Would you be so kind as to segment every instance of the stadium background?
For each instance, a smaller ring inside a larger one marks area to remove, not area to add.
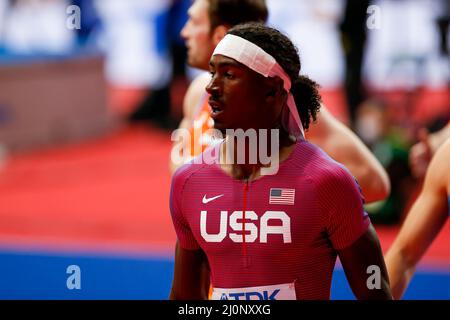
[[[170,178],[168,163],[171,145],[170,133],[181,116],[182,97],[190,80],[198,72],[185,67],[183,45],[178,33],[185,20],[189,1],[149,0],[115,1],[0,0],[0,299],[167,299],[171,284],[175,236],[168,209]],[[324,102],[338,118],[351,125],[371,148],[389,172],[393,185],[389,200],[366,207],[376,227],[384,252],[388,249],[398,231],[405,213],[420,188],[420,182],[410,175],[407,160],[408,149],[415,141],[415,134],[421,126],[437,131],[450,117],[450,107],[448,46],[446,56],[440,52],[437,20],[444,16],[446,0],[389,0],[371,1],[380,11],[381,27],[368,31],[363,79],[366,90],[355,121],[351,123],[344,85],[344,60],[339,38],[339,28],[346,1],[281,0],[269,2],[273,23],[284,20],[286,32],[301,29],[300,53],[307,73],[321,84]],[[423,259],[406,294],[405,299],[450,299],[450,227],[448,222]],[[338,265],[333,278],[331,298],[336,299],[353,299],[342,270]],[[66,285],[69,265],[78,265],[81,271],[81,290],[69,290]],[[70,30],[66,22],[76,23],[73,10],[65,11],[73,3],[81,9],[81,29]],[[287,11],[296,11],[301,19],[290,18],[282,15]]]

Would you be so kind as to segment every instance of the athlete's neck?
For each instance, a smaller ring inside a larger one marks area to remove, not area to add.
[[[256,156],[256,163],[252,163],[249,153],[251,149],[249,145],[250,139],[245,140],[245,161],[238,161],[239,157],[238,153],[243,151],[238,149],[239,146],[242,149],[234,138],[232,141],[226,139],[220,148],[220,166],[228,175],[235,179],[250,181],[258,179],[261,175],[261,168],[266,167],[270,167],[273,163],[265,164],[261,163],[260,158]],[[268,149],[271,159],[278,157],[278,163],[280,163],[287,159],[293,150],[296,142],[293,138],[283,131],[281,131],[279,139],[280,139],[277,150],[272,150],[269,142],[266,149],[267,151]],[[233,161],[227,161],[224,159],[233,159]],[[258,156],[260,150],[256,148]]]

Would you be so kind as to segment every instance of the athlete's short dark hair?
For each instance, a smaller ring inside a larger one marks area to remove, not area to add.
[[[229,27],[232,27],[238,24],[249,22],[257,22],[266,23],[268,16],[268,11],[265,0],[208,0],[209,4],[209,10],[210,26],[211,30],[220,25],[225,25]]]
[[[228,31],[228,33],[241,37],[255,44],[269,54],[274,57],[290,78],[292,83],[291,91],[294,97],[303,126],[305,130],[309,128],[311,121],[315,121],[321,105],[321,97],[318,91],[319,85],[308,77],[299,75],[301,68],[300,58],[297,49],[287,36],[286,36],[279,31],[259,23],[246,23],[234,27]]]

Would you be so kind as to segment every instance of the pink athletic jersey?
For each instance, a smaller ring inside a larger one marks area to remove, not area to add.
[[[332,276],[338,250],[348,247],[367,231],[371,221],[363,208],[363,201],[359,187],[350,173],[340,164],[334,161],[320,149],[306,141],[300,141],[286,160],[280,163],[278,174],[263,176],[256,180],[247,182],[234,179],[227,175],[218,164],[197,164],[189,163],[180,168],[173,176],[170,199],[170,206],[172,218],[180,246],[185,249],[195,250],[200,249],[205,252],[211,269],[211,283],[214,289],[213,299],[329,299]],[[217,155],[218,146],[205,152],[214,150]],[[245,226],[243,220],[243,212],[245,212]],[[245,227],[245,238],[242,233]]]

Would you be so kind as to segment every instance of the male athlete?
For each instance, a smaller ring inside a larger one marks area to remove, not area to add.
[[[188,62],[191,66],[205,70],[208,70],[209,59],[218,42],[223,38],[229,28],[239,23],[254,21],[265,22],[268,14],[265,0],[196,0],[188,11],[189,19],[181,33],[186,42],[188,50]],[[331,115],[323,106],[316,123],[311,126],[306,134],[307,140],[319,146],[335,160],[345,165],[356,179],[361,187],[366,203],[384,199],[388,195],[390,187],[388,176],[381,165],[355,134]],[[184,105],[184,118],[180,125],[181,129],[190,130],[192,139],[190,145],[190,153],[192,157],[196,156],[210,144],[206,130],[213,128],[213,121],[210,116],[210,108],[208,104],[208,96],[204,90],[211,77],[206,72],[193,81],[185,96]],[[171,159],[171,169],[173,173],[180,165]],[[179,149],[176,142],[172,150]]]
[[[415,267],[423,255],[436,237],[447,220],[450,213],[450,140],[449,137],[446,142],[438,149],[431,162],[426,174],[423,188],[419,196],[412,207],[401,229],[399,234],[386,255],[386,262],[392,287],[393,296],[397,299],[401,298],[409,283],[415,271]]]
[[[217,46],[210,61],[211,80],[207,87],[214,128],[226,134],[225,141],[206,150],[201,157],[209,154],[216,160],[215,164],[192,162],[181,167],[173,176],[170,201],[172,218],[178,239],[171,299],[206,299],[207,295],[202,284],[201,270],[206,260],[210,267],[210,277],[213,288],[212,299],[248,300],[279,299],[329,299],[332,273],[338,255],[353,291],[358,299],[391,299],[387,274],[378,239],[368,216],[363,209],[363,203],[358,186],[349,172],[318,148],[303,138],[303,128],[307,129],[320,107],[320,98],[312,80],[306,81],[299,76],[300,64],[298,53],[290,40],[275,29],[253,23],[232,28]],[[225,162],[225,159],[236,159],[236,153],[247,152],[252,148],[248,138],[242,146],[235,142],[236,136],[230,134],[230,130],[258,131],[258,149],[265,147],[280,158],[277,174],[261,175],[265,165],[259,160],[254,164],[247,155],[243,163]],[[275,150],[261,143],[262,132],[279,132],[279,147]],[[368,270],[376,269],[378,280],[370,285]],[[305,86],[309,86],[310,95],[304,96]]]

